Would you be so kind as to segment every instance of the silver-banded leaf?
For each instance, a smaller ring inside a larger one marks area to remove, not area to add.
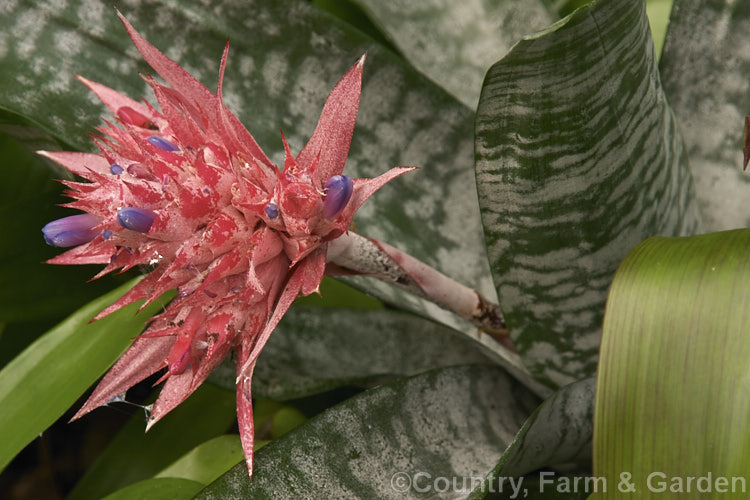
[[[681,479],[683,495],[704,498],[747,498],[747,481],[750,476],[750,382],[750,344],[748,340],[750,317],[747,306],[750,301],[750,230],[745,229],[683,238],[652,238],[637,246],[622,263],[613,281],[604,321],[601,356],[597,385],[594,422],[594,476],[607,478],[609,485],[616,485],[621,473],[628,472],[639,498],[683,497],[674,490],[658,491],[662,482],[672,487],[672,478]],[[622,498],[613,488],[595,498]],[[692,495],[688,495],[687,477],[693,477]],[[714,479],[697,480],[708,475]],[[739,486],[734,477],[742,478]],[[727,481],[721,486],[719,477]]]
[[[508,493],[508,478],[518,478],[542,468],[572,462],[586,462],[591,459],[593,428],[595,378],[592,377],[569,385],[559,390],[540,405],[525,423],[508,447],[481,487],[474,490],[469,498],[475,500],[486,498],[488,493],[498,492],[501,484],[505,484],[505,493]],[[527,485],[529,491],[536,489]]]
[[[501,369],[491,366],[470,366],[439,369],[364,392],[324,412],[285,436],[266,445],[256,455],[253,482],[248,481],[246,465],[240,464],[204,490],[198,497],[203,499],[230,498],[368,498],[391,499],[423,498],[424,494],[412,488],[397,489],[400,483],[393,476],[399,472],[411,475],[424,472],[433,477],[483,477],[491,468],[538,400],[506,375]],[[467,489],[439,494],[441,498],[466,498],[472,486],[467,483]],[[416,486],[422,488],[422,480],[418,476]]]
[[[750,29],[750,2],[728,2],[693,0],[675,0],[668,28],[660,65],[663,85],[680,126],[689,155],[699,204],[705,220],[705,230],[714,231],[750,226],[750,209],[747,201],[750,197],[750,179],[742,170],[742,147],[744,116],[750,113],[750,42],[747,35]]]
[[[476,172],[488,251],[497,290],[514,342],[529,370],[548,385],[557,386],[594,374],[606,294],[616,267],[629,249],[650,235],[676,235],[693,233],[699,226],[699,216],[682,141],[660,85],[643,1],[605,0],[584,7],[540,35],[523,40],[489,71],[483,89],[476,120]]]
[[[541,0],[507,0],[490,2],[483,0],[464,0],[459,2],[451,0],[424,0],[416,2],[399,0],[354,0],[399,50],[401,54],[419,70],[448,91],[471,109],[476,108],[484,76],[491,65],[505,54],[510,47],[524,36],[532,33],[552,23],[553,18]]]
[[[356,218],[358,232],[389,242],[494,300],[494,294],[484,249],[472,164],[472,112],[374,41],[306,2],[288,0],[276,2],[229,0],[212,9],[187,0],[135,1],[120,6],[124,15],[154,44],[213,89],[217,80],[220,58],[227,36],[232,40],[223,90],[225,100],[277,163],[283,163],[283,149],[278,128],[282,128],[293,150],[298,151],[313,132],[324,102],[336,82],[363,53],[368,52],[362,99],[347,169],[348,175],[373,177],[396,165],[418,165],[422,170],[392,182],[361,209]],[[77,73],[134,97],[152,94],[137,72],[148,72],[113,11],[103,4],[71,0],[64,10],[44,3],[7,5],[0,20],[0,87],[11,90],[0,94],[0,109],[9,110],[77,149],[93,149],[87,135],[99,123],[104,107],[72,76]],[[356,283],[384,300],[458,328],[477,340],[477,329],[440,309],[392,287],[367,279]],[[493,348],[486,335],[481,341]]]
[[[280,400],[303,397],[347,385],[368,387],[406,375],[412,375],[434,368],[462,364],[487,364],[491,361],[476,344],[450,329],[410,314],[388,310],[336,309],[295,305],[277,327],[261,355],[253,376],[253,395]],[[233,361],[221,366],[211,377],[211,381],[223,387],[234,389],[236,375]]]
[[[159,299],[139,314],[135,314],[140,302],[124,308],[96,322],[89,324],[90,320],[100,311],[123,295],[135,283],[131,281],[87,304],[41,337],[5,366],[0,373],[0,424],[0,470],[4,468],[16,454],[61,416],[80,396],[91,385],[95,382],[124,351],[131,342],[142,330],[145,322],[163,307],[167,300]]]

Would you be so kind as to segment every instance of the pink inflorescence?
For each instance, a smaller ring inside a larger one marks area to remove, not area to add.
[[[80,78],[116,116],[120,126],[108,123],[94,140],[101,153],[40,152],[88,182],[65,182],[74,201],[66,205],[85,213],[50,222],[42,231],[49,245],[73,248],[49,261],[56,264],[105,264],[98,276],[144,264],[156,267],[131,290],[98,315],[97,319],[135,301],[145,299],[144,307],[169,289],[178,289],[178,295],[152,322],[102,380],[75,419],[110,400],[143,379],[165,368],[163,387],[150,415],[149,427],[188,397],[233,349],[237,357],[237,413],[248,469],[252,475],[253,429],[250,381],[257,357],[277,323],[297,296],[316,292],[325,271],[327,243],[347,231],[355,212],[369,196],[390,180],[412,169],[397,167],[374,179],[354,179],[342,174],[359,105],[363,57],[344,76],[329,95],[312,138],[295,157],[284,139],[286,157],[281,171],[267,157],[250,134],[223,103],[221,89],[228,47],[222,56],[218,88],[216,95],[149,43],[121,16],[127,31],[143,57],[169,85],[146,78],[154,92],[161,111],[91,81]]]

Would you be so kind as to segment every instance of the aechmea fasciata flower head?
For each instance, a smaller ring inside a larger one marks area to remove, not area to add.
[[[116,302],[97,315],[97,319],[135,301],[145,299],[144,307],[169,289],[178,289],[178,295],[152,322],[102,380],[75,419],[105,403],[147,377],[165,368],[164,384],[149,419],[149,427],[188,397],[233,349],[237,356],[237,409],[240,432],[250,474],[252,474],[253,430],[250,379],[259,354],[276,325],[298,295],[316,292],[325,271],[327,243],[345,232],[361,204],[386,182],[412,169],[399,166],[374,179],[353,179],[343,174],[359,103],[364,56],[340,80],[327,99],[318,124],[308,143],[296,157],[282,135],[286,155],[283,170],[276,167],[222,101],[222,81],[227,59],[228,45],[221,60],[218,89],[215,94],[149,43],[121,16],[122,21],[140,54],[169,85],[147,78],[161,110],[135,101],[107,87],[81,78],[115,115],[119,126],[108,122],[94,141],[101,153],[40,152],[89,182],[65,182],[74,201],[66,205],[83,213],[52,222],[43,229],[45,239],[50,245],[73,248],[49,261],[56,264],[105,264],[99,275],[148,263],[156,268]]]

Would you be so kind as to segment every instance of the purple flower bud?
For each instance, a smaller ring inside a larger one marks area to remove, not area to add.
[[[273,202],[269,202],[266,206],[265,208],[265,212],[267,216],[271,219],[275,219],[278,217],[279,213],[279,209],[277,204]]]
[[[324,202],[323,211],[325,217],[330,219],[335,217],[341,213],[348,203],[353,193],[353,180],[349,177],[345,175],[334,175],[325,182],[324,187],[326,195]]]
[[[42,228],[45,242],[49,245],[57,247],[67,247],[79,245],[91,241],[98,233],[91,229],[99,223],[101,219],[89,214],[85,213],[66,217],[50,222]]]
[[[155,136],[151,136],[147,140],[152,144],[166,151],[171,152],[178,151],[179,147],[173,143],[161,137]]]
[[[118,175],[118,176],[123,173],[124,169],[119,165],[115,163],[110,166],[110,172],[114,175]]]
[[[117,219],[120,225],[127,229],[143,233],[147,233],[151,227],[156,217],[156,213],[150,210],[134,207],[127,207],[119,211],[117,215]]]
[[[104,240],[108,240],[112,238],[113,234],[112,231],[108,230],[104,230],[102,233],[102,236]]]

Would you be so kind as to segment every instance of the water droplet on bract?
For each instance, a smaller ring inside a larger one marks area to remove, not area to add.
[[[121,402],[127,403],[126,398],[125,400],[126,395],[126,391],[122,393],[115,396],[105,403],[105,405],[108,405],[114,403],[123,403]]]

